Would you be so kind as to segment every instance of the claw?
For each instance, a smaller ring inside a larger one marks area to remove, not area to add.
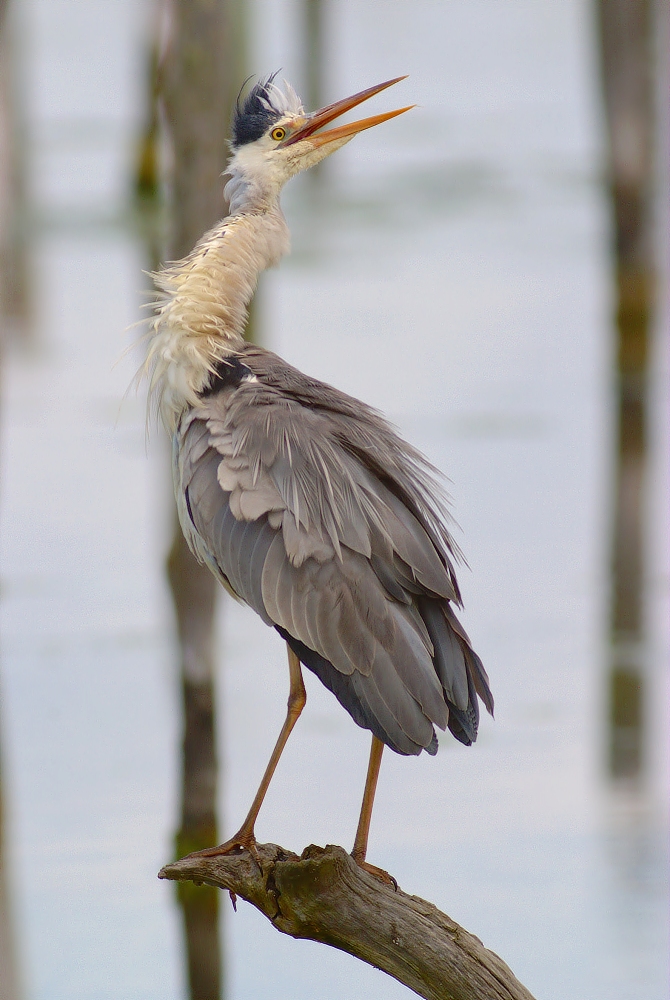
[[[261,867],[260,860],[257,849],[257,842],[253,830],[250,832],[242,829],[227,841],[218,846],[205,849],[194,852],[188,855],[189,858],[200,857],[214,857],[234,853],[241,850],[247,850],[251,855],[260,868]]]
[[[398,884],[395,878],[386,871],[363,860],[361,862],[355,858],[354,859],[359,866],[364,870],[380,880],[386,885],[391,886],[397,892],[398,888]]]

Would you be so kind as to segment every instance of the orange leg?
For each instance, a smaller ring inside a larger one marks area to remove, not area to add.
[[[300,660],[288,646],[290,686],[286,718],[257,792],[249,811],[239,831],[225,843],[216,847],[194,853],[198,856],[214,856],[229,853],[238,847],[246,848],[255,856],[256,841],[254,831],[255,822],[283,750],[291,732],[306,703],[306,693],[302,677]]]
[[[383,870],[366,862],[367,847],[370,823],[375,794],[384,746],[383,742],[373,735],[364,793],[357,831],[351,855],[358,865],[388,884],[397,889],[397,884],[394,878]]]

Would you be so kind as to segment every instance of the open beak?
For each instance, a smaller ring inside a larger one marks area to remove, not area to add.
[[[308,115],[305,122],[280,145],[284,147],[309,138],[311,146],[318,147],[338,139],[352,135],[395,117],[411,109],[413,105],[367,118],[316,134],[318,130],[353,108],[387,88],[405,79],[404,75],[367,89]]]

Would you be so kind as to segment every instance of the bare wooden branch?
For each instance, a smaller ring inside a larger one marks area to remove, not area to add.
[[[473,936],[430,903],[389,887],[360,868],[340,846],[308,847],[300,857],[274,844],[258,845],[259,865],[248,851],[213,857],[191,856],[165,866],[158,877],[214,885],[244,899],[261,911],[279,931],[294,937],[314,940],[344,951],[386,972],[427,1000],[534,1000],[526,988],[517,980],[504,962]]]

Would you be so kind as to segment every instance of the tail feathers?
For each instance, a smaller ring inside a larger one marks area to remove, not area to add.
[[[467,635],[448,602],[424,597],[419,602],[419,608],[434,647],[434,666],[442,685],[449,712],[448,727],[453,736],[465,745],[470,745],[476,740],[479,721],[478,695],[488,711],[493,714],[494,703],[486,673],[480,659],[473,650]]]
[[[479,696],[489,714],[494,717],[494,700],[489,685],[488,677],[481,660],[477,654],[472,649],[468,649],[466,655],[469,665],[469,672],[472,675],[476,692]]]
[[[442,599],[422,597],[418,602],[418,608],[433,646],[433,663],[441,685],[448,712],[447,728],[457,740],[468,747],[476,741],[479,722],[479,698],[492,716],[494,704],[486,672],[479,657],[471,647],[467,634],[454,614],[449,603]],[[352,676],[342,674],[326,659],[297,640],[281,627],[276,625],[276,629],[306,666],[316,674],[328,689],[332,691],[357,724],[369,730],[396,752],[404,755],[420,753],[422,749],[434,756],[438,746],[436,735],[426,716],[427,731],[418,732],[415,725],[409,725],[413,738],[408,735],[396,716],[403,706],[392,702],[392,708],[379,700],[373,678],[366,678],[356,672]],[[418,702],[413,698],[410,704],[422,715]],[[405,713],[401,713],[403,720],[408,724]]]
[[[467,747],[476,741],[479,721],[479,708],[472,671],[468,668],[467,673],[468,692],[469,696],[467,706],[465,710],[460,709],[448,701],[449,715],[448,727],[453,736]]]
[[[461,640],[461,645],[463,649],[468,666],[468,675],[472,675],[476,692],[479,696],[490,715],[494,716],[494,700],[490,689],[488,676],[480,658],[473,649],[469,638],[463,627],[457,618],[449,604],[445,602],[441,605],[441,609],[448,623]]]

